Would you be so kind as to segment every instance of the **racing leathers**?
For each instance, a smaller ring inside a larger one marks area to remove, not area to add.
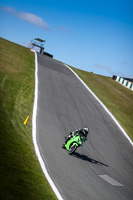
[[[79,135],[82,141],[83,139],[85,141],[89,138],[83,134],[83,129],[78,129],[74,131],[69,133],[69,134],[64,143],[64,145],[75,135]]]

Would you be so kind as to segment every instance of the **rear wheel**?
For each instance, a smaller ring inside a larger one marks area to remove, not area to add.
[[[77,145],[75,144],[72,148],[71,145],[72,147],[72,143],[70,146],[69,155],[73,154],[76,150],[77,149]]]

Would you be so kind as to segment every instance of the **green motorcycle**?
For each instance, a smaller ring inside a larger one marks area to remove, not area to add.
[[[63,148],[67,150],[70,155],[74,153],[78,147],[82,146],[83,144],[86,140],[86,138],[82,136],[81,135],[76,133],[76,134],[73,132],[72,131],[73,136],[68,140],[66,144],[64,143],[62,147]],[[65,136],[65,143],[67,139]]]

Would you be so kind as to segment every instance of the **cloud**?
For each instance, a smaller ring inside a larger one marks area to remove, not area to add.
[[[110,67],[99,64],[94,64],[94,68],[95,67],[105,70],[109,72],[111,71],[111,68]]]
[[[9,12],[14,14],[16,12],[13,8],[9,7],[1,7],[2,10],[6,12]]]
[[[106,71],[110,74],[112,75],[110,76],[115,75],[123,77],[133,78],[133,74],[131,74],[129,75],[124,73],[120,71],[113,71],[113,69],[111,67],[99,64],[94,64],[93,66]],[[124,63],[122,64],[126,64],[129,62],[123,61]]]
[[[128,75],[130,74],[126,74],[120,71],[117,72],[113,73],[113,75],[116,75],[122,77],[129,78],[133,78],[133,74]]]
[[[33,24],[39,27],[43,28],[47,30],[51,30],[50,29],[47,23],[40,17],[31,13],[22,12],[18,12],[14,9],[11,7],[2,7],[3,12],[4,11],[12,14],[23,20],[28,22],[29,23]]]
[[[64,27],[60,26],[56,26],[56,29],[60,31],[66,32],[70,32],[70,29],[68,29]]]
[[[17,16],[23,20],[24,20],[30,23],[45,29],[49,29],[48,25],[42,18],[30,13],[20,12],[16,14],[18,15]]]
[[[124,59],[121,63],[121,64],[126,65],[130,64],[126,61]]]

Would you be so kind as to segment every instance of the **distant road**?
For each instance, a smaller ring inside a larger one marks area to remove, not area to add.
[[[37,142],[43,159],[49,174],[64,200],[133,200],[133,148],[129,142],[111,118],[93,96],[88,91],[72,72],[63,65],[43,55],[38,54],[38,80],[39,86],[37,118]],[[90,127],[90,133],[87,140],[83,146],[78,149],[73,156],[68,155],[67,151],[61,148],[65,136],[69,135],[69,132],[79,128],[85,127],[86,126]]]

